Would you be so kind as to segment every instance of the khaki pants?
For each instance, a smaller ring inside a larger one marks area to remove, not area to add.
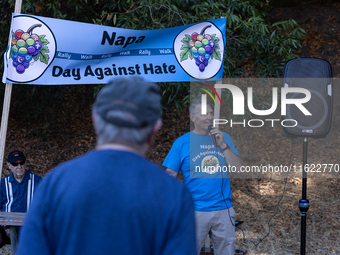
[[[231,206],[231,208],[222,210],[212,211],[195,211],[196,231],[196,237],[198,254],[200,254],[201,249],[204,241],[208,234],[211,238],[214,249],[214,255],[235,255],[235,217],[236,215],[234,210]]]

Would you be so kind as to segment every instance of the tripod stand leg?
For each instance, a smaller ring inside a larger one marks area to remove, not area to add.
[[[300,253],[301,255],[305,255],[306,245],[306,221],[307,213],[301,213],[301,238],[300,249]]]
[[[301,213],[301,234],[300,253],[301,255],[305,255],[306,245],[306,222],[307,212],[309,208],[309,200],[307,200],[307,173],[306,169],[307,159],[307,137],[304,138],[303,149],[303,167],[302,192],[302,198],[299,202],[299,209]]]

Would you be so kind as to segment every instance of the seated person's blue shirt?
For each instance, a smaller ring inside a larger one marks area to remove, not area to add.
[[[37,175],[33,174],[26,170],[25,175],[23,179],[20,183],[15,179],[12,173],[5,177],[1,179],[0,194],[0,210],[6,212],[27,212],[34,195],[37,185],[42,181],[42,177]]]

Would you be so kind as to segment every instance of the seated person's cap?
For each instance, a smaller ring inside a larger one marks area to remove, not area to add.
[[[121,127],[138,128],[142,128],[154,123],[161,118],[161,97],[158,85],[154,83],[147,82],[138,77],[133,77],[129,78],[121,78],[115,79],[102,88],[98,94],[95,102],[93,106],[94,111],[102,117],[107,122]],[[109,116],[109,112],[115,110],[124,112],[128,112],[137,120],[132,122],[123,121],[122,119]]]
[[[8,155],[8,160],[6,160],[10,163],[12,163],[16,161],[17,160],[26,160],[26,158],[23,153],[24,152],[17,150],[15,150],[11,152]]]

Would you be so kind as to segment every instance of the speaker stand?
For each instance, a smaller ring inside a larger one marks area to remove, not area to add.
[[[305,255],[306,245],[306,222],[307,212],[309,208],[309,200],[307,200],[307,171],[304,171],[308,168],[307,163],[307,137],[304,137],[303,144],[303,159],[302,180],[302,198],[299,202],[299,207],[301,214],[301,236],[300,249],[300,253],[301,255]]]

